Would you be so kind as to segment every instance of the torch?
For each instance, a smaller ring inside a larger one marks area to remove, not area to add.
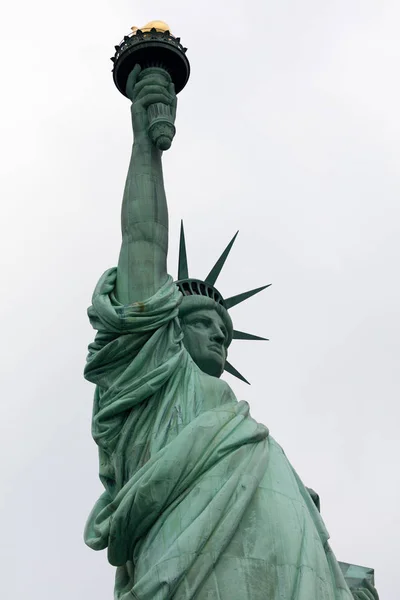
[[[110,59],[114,62],[113,77],[116,88],[127,97],[126,88],[128,78],[135,65],[139,64],[141,68],[139,81],[155,73],[161,74],[169,82],[174,82],[175,92],[179,93],[185,86],[190,76],[190,65],[186,55],[187,48],[183,47],[178,37],[174,37],[170,32],[168,25],[160,21],[152,21],[141,29],[132,26],[132,33],[126,35],[119,45],[115,46],[116,54]],[[148,107],[149,129],[148,133],[153,143],[161,150],[166,150],[170,148],[175,132],[171,107],[162,103],[156,103]]]

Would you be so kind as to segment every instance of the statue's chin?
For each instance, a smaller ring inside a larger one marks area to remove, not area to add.
[[[195,361],[196,363],[202,371],[211,376],[219,378],[222,374],[224,370],[224,360],[211,357],[206,359]]]
[[[201,345],[188,343],[190,338],[186,339],[184,336],[184,344],[191,357],[197,366],[205,373],[211,376],[219,378],[224,371],[227,352],[225,348],[221,347],[214,349],[210,349],[202,348]]]

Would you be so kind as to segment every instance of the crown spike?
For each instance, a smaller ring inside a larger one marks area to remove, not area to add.
[[[270,341],[266,338],[260,337],[255,335],[243,332],[237,330],[233,330],[233,334],[232,339],[243,340],[251,340]]]
[[[212,285],[214,285],[222,269],[227,258],[234,243],[239,232],[237,231],[236,233],[223,252],[204,281]]]
[[[183,220],[181,220],[180,243],[179,249],[178,270],[178,280],[186,279],[189,277],[188,270],[187,257],[186,250],[185,235],[184,231]]]
[[[270,286],[272,284],[269,284],[237,295],[229,298],[225,300],[225,305],[227,309],[231,308],[236,305],[244,301],[254,295],[260,292]]]
[[[236,377],[242,381],[250,385],[250,382],[245,379],[227,360],[225,363],[225,371]]]

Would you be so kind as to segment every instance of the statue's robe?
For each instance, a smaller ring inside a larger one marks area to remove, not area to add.
[[[125,306],[119,303],[114,296],[116,269],[104,273],[95,291],[89,317],[98,334],[90,347],[85,373],[87,379],[96,384],[93,420],[93,436],[99,447],[100,474],[105,490],[90,515],[85,532],[86,543],[96,550],[108,548],[109,562],[117,567],[115,597],[120,600],[350,600],[352,596],[328,543],[328,534],[316,506],[280,447],[269,434],[268,429],[251,418],[247,403],[238,401],[227,383],[204,373],[197,367],[183,346],[178,311],[181,295],[171,279],[150,299]]]

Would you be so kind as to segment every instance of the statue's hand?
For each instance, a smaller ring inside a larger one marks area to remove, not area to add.
[[[373,585],[368,582],[369,581],[364,580],[361,588],[356,589],[352,589],[352,594],[355,600],[379,600],[379,597],[377,591]]]
[[[133,70],[128,77],[126,91],[128,96],[132,102],[132,116],[133,128],[135,139],[139,139],[148,138],[147,133],[149,125],[147,113],[147,108],[151,105],[157,103],[163,103],[171,106],[173,118],[175,121],[177,100],[173,83],[168,73],[162,74],[155,73],[147,75],[142,79],[138,81],[141,71],[141,67],[136,64]]]

